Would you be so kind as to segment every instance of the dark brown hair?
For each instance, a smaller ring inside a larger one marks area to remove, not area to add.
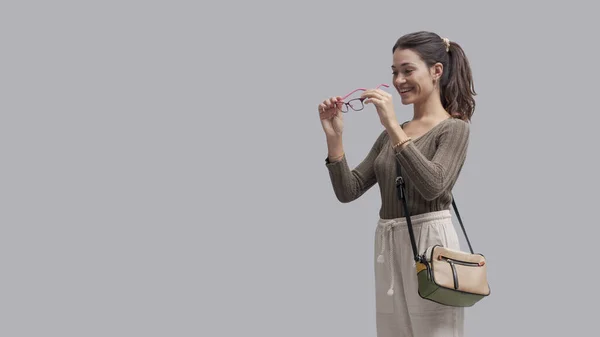
[[[424,31],[420,31],[407,34],[399,38],[395,44],[392,51],[393,52],[397,49],[410,49],[419,55],[426,65],[430,67],[439,62],[443,65],[443,73],[440,79],[440,96],[443,107],[455,118],[470,121],[475,109],[475,102],[474,97],[476,93],[474,89],[472,74],[469,62],[462,48],[456,43],[450,40],[450,46],[448,52],[446,50],[446,45],[442,37],[435,33]]]

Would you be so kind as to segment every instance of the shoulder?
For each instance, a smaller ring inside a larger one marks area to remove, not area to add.
[[[460,144],[467,145],[470,141],[470,126],[469,122],[456,118],[451,118],[451,119],[444,121],[440,127],[435,138],[435,142],[439,147],[443,144],[452,144],[456,145]]]
[[[461,119],[455,118],[451,118],[443,122],[440,129],[440,134],[455,134],[455,136],[468,137],[470,132],[470,123]]]
[[[449,119],[445,121],[445,123],[444,127],[446,128],[463,130],[469,130],[470,124],[470,123],[461,119],[457,118],[449,118]]]

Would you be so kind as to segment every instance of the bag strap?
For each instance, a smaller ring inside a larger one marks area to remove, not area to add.
[[[408,209],[406,198],[405,187],[405,182],[401,174],[401,168],[398,162],[396,160],[397,174],[396,182],[397,192],[397,196],[401,201],[403,205],[405,215],[407,222],[413,252],[415,261],[420,261],[420,257],[418,253],[416,242],[414,235],[411,219]],[[452,197],[452,204],[456,215],[458,219],[464,235],[468,244],[471,254],[474,254],[471,244],[468,237],[453,196]]]

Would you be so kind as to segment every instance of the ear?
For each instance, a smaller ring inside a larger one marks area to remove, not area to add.
[[[432,79],[433,77],[434,82],[439,80],[441,77],[443,73],[443,65],[439,62],[435,64],[430,68],[430,72]]]

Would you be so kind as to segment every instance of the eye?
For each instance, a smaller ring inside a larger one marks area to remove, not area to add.
[[[409,74],[413,72],[413,70],[411,69],[407,69],[405,72],[405,74]]]

